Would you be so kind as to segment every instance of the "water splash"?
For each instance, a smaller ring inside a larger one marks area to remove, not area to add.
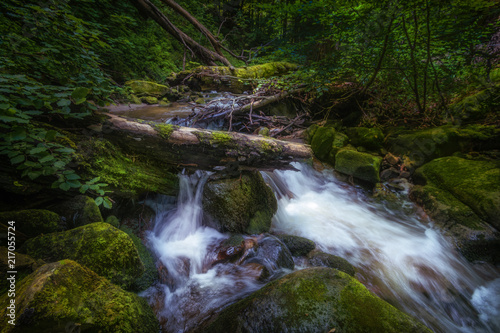
[[[274,186],[279,198],[278,211],[273,220],[273,231],[301,236],[314,240],[323,251],[346,258],[357,270],[357,278],[371,290],[397,307],[419,318],[437,332],[496,332],[498,327],[499,297],[499,282],[490,284],[476,273],[473,266],[463,259],[455,250],[453,245],[430,222],[418,218],[416,213],[407,214],[407,209],[389,209],[368,199],[363,192],[336,180],[331,173],[319,173],[304,165],[295,165],[301,172],[279,171],[266,175],[266,180]],[[400,205],[407,207],[409,203],[401,201]]]

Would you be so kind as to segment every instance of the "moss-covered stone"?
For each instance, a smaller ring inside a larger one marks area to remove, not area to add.
[[[74,197],[50,208],[62,216],[66,224],[67,228],[73,228],[91,223],[104,221],[99,209],[94,200],[86,195],[78,195]]]
[[[225,179],[210,181],[205,185],[203,197],[203,206],[207,223],[224,232],[256,234],[266,232],[270,229],[271,219],[277,209],[277,201],[271,189],[267,186],[259,172],[244,172],[239,179]]]
[[[333,268],[348,274],[351,276],[355,276],[355,270],[353,266],[345,259],[334,255],[323,252],[318,250],[311,252],[308,256],[308,261],[311,266],[326,267]]]
[[[21,232],[29,237],[33,237],[43,233],[49,233],[63,230],[63,226],[61,222],[61,217],[57,214],[51,211],[38,209],[33,209],[29,210],[0,212],[0,221],[4,222],[13,221],[15,222],[15,227],[16,231]]]
[[[287,247],[290,251],[293,256],[306,256],[310,252],[315,249],[316,245],[313,241],[303,237],[292,235],[277,235],[276,237],[282,241]]]
[[[113,215],[111,215],[106,218],[105,222],[110,224],[116,228],[118,228],[120,227],[120,223],[117,217]]]
[[[125,288],[129,287],[132,283],[144,273],[144,266],[140,259],[138,251],[131,238],[124,232],[104,222],[90,224],[67,231],[42,235],[27,241],[20,250],[25,253],[35,258],[39,258],[49,262],[65,259],[70,259],[88,267],[98,274]]]
[[[313,332],[368,332],[372,333],[381,332],[385,333],[392,332],[432,332],[422,324],[370,293],[360,282],[346,274],[337,270],[329,268],[312,268],[295,272],[272,282],[243,300],[228,307],[201,331],[206,332]]]
[[[128,81],[124,84],[129,87],[133,90],[134,94],[138,96],[151,96],[160,97],[165,95],[170,92],[170,88],[168,86],[159,84],[154,82],[139,80],[131,80],[133,81]]]
[[[75,331],[82,332],[124,333],[147,332],[156,333],[159,329],[159,323],[151,309],[145,300],[132,293],[124,291],[104,278],[99,276],[89,269],[71,260],[64,260],[44,265],[17,284],[16,303],[16,327],[7,323],[9,319],[6,312],[9,299],[6,295],[0,299],[1,306],[0,319],[1,332],[47,333]]]
[[[384,138],[382,131],[378,128],[355,127],[351,127],[346,129],[346,133],[350,140],[351,144],[357,147],[363,147],[368,149],[377,151],[381,149],[383,144]]]
[[[129,156],[123,152],[120,148],[106,140],[95,140],[88,143],[90,146],[88,150],[91,153],[85,157],[86,161],[85,166],[88,173],[94,177],[100,177],[100,181],[109,184],[111,189],[117,195],[128,198],[136,198],[146,192],[151,192],[169,195],[176,195],[178,191],[178,176],[169,171],[169,167],[156,162],[135,156]]]
[[[390,135],[387,141],[389,151],[397,155],[402,156],[405,164],[411,167],[418,167],[434,159],[441,157],[449,156],[456,152],[467,152],[474,150],[495,149],[500,147],[500,129],[494,126],[474,125],[470,125],[462,128],[450,125],[421,130],[410,130],[396,131]]]
[[[130,94],[128,98],[128,101],[129,99],[130,103],[135,104],[140,104],[142,103],[141,99],[134,94]]]
[[[335,161],[335,169],[340,172],[368,182],[376,183],[380,181],[379,173],[382,160],[381,157],[355,151],[345,149],[340,151],[336,154]]]
[[[464,204],[470,207],[480,218],[489,223],[498,230],[500,227],[500,161],[488,160],[471,160],[453,156],[436,159],[418,169],[415,175],[416,182],[422,184],[434,185],[436,187],[447,191]]]
[[[311,141],[311,148],[317,158],[323,161],[329,154],[332,148],[332,143],[334,139],[336,131],[334,127],[318,127],[315,131]]]
[[[7,271],[12,271],[11,265],[13,260],[15,261],[16,281],[19,281],[36,270],[38,268],[45,264],[44,260],[38,259],[34,259],[31,257],[18,252],[8,251],[8,247],[0,246],[0,295],[3,295],[9,288],[10,281],[6,279],[8,276]]]
[[[496,99],[500,92],[500,84],[497,83],[464,98],[450,106],[450,111],[454,118],[463,121],[468,122],[484,120],[488,114],[496,111],[498,112],[498,108]]]
[[[158,98],[157,98],[153,96],[144,96],[140,98],[141,102],[152,105],[154,104],[158,104]]]

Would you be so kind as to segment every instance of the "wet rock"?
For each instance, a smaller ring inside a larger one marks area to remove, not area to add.
[[[216,228],[218,230],[224,232],[256,234],[267,232],[271,224],[271,219],[277,209],[277,201],[270,187],[266,185],[260,173],[256,172],[244,172],[239,179],[224,179],[208,181],[205,186],[203,196],[203,206],[205,214],[205,223]]]
[[[349,139],[344,133],[337,131],[334,127],[328,126],[316,128],[312,131],[313,135],[311,135],[311,148],[318,159],[322,161],[330,164],[333,166],[335,163],[335,157],[339,150],[347,145],[349,141]]]
[[[376,183],[380,181],[379,171],[382,158],[370,154],[344,149],[337,153],[335,161],[335,170],[362,180],[364,180],[372,183]]]
[[[231,237],[222,242],[216,251],[217,253],[216,263],[227,262],[233,262],[239,259],[243,255],[245,248],[245,239],[240,235],[232,235]]]
[[[259,240],[256,248],[246,256],[242,263],[243,264],[255,263],[263,265],[269,271],[271,275],[275,273],[277,274],[281,274],[282,269],[294,269],[294,263],[292,255],[290,251],[285,244],[275,237],[267,234],[263,239]]]
[[[132,293],[127,292],[85,267],[71,260],[64,260],[44,265],[18,283],[16,297],[17,326],[7,324],[8,318],[6,312],[8,299],[6,293],[0,300],[2,306],[0,324],[4,328],[2,332],[38,332],[42,333],[75,331],[90,332],[147,332],[156,333],[159,329],[158,320],[145,300]]]
[[[380,173],[380,180],[382,181],[386,181],[397,178],[400,176],[400,171],[393,167],[390,167],[390,168],[383,170]]]
[[[346,128],[346,133],[350,140],[351,144],[357,147],[363,147],[369,150],[377,151],[381,149],[383,144],[384,136],[382,131],[378,128],[354,127]]]
[[[293,256],[306,256],[310,252],[315,249],[316,245],[313,241],[303,237],[291,235],[277,235],[276,237],[285,244],[290,251]]]
[[[130,237],[124,232],[104,222],[90,224],[67,231],[41,235],[27,241],[19,251],[35,258],[39,258],[49,262],[65,259],[71,259],[91,269],[98,274],[109,279],[114,283],[125,288],[129,287],[132,283],[144,273],[144,266],[140,259],[137,249]]]
[[[346,259],[333,255],[320,251],[315,251],[310,253],[308,257],[308,261],[311,266],[320,267],[326,267],[333,268],[348,274],[351,276],[355,276],[355,269]]]
[[[393,166],[399,163],[400,163],[400,158],[393,155],[394,154],[388,153],[384,156],[383,164],[384,163],[385,163],[389,165]]]
[[[49,233],[63,230],[63,224],[59,215],[51,211],[38,209],[32,209],[30,210],[11,211],[5,212],[0,212],[0,220],[4,223],[11,221],[15,221],[15,231],[20,232],[29,237],[33,237],[43,233]]]
[[[454,238],[459,249],[470,260],[491,260],[491,252],[486,249],[494,249],[498,244],[499,236],[497,232],[500,226],[500,165],[498,161],[480,160],[468,160],[457,157],[443,157],[426,164],[417,170],[415,174],[415,180],[419,185],[413,187],[410,196],[414,201],[421,205],[433,220],[449,235]]]
[[[355,279],[344,273],[330,268],[311,268],[295,272],[272,282],[243,300],[228,307],[199,331],[204,332],[352,332],[432,332],[413,318],[403,313],[369,292],[364,286]]]
[[[50,209],[56,212],[63,217],[64,220],[68,229],[96,222],[100,222],[104,221],[99,209],[92,198],[84,195],[77,195],[71,199],[55,206],[50,207]]]

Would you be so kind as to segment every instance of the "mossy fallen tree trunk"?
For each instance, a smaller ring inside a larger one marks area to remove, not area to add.
[[[169,165],[175,165],[181,167],[191,167],[199,169],[211,169],[215,167],[226,167],[227,171],[235,171],[239,169],[258,169],[262,170],[279,169],[294,169],[289,163],[312,158],[312,152],[309,145],[273,139],[269,137],[250,135],[233,132],[215,131],[162,124],[136,122],[108,113],[108,118],[103,129],[103,134],[105,138],[120,146],[130,155],[146,155],[151,158],[159,160]]]

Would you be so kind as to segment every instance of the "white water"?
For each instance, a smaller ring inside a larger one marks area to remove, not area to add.
[[[429,221],[418,219],[417,210],[412,210],[410,203],[401,200],[399,209],[389,209],[364,196],[361,191],[336,180],[331,173],[319,173],[303,165],[297,165],[301,172],[285,171],[276,171],[268,179],[279,192],[285,190],[293,195],[280,194],[278,210],[273,222],[273,231],[301,236],[311,239],[324,251],[343,257],[356,267],[357,273],[356,277],[371,290],[400,309],[419,318],[437,332],[500,332],[500,278],[490,282],[478,275],[472,265],[456,253],[453,245]],[[488,278],[494,279],[493,271]]]
[[[418,213],[409,202],[401,200],[397,209],[390,209],[374,202],[360,190],[339,181],[330,173],[319,173],[303,165],[295,165],[301,171],[276,171],[271,174],[262,174],[275,190],[279,199],[278,211],[273,220],[272,232],[298,235],[314,240],[321,250],[343,257],[356,267],[356,277],[372,291],[402,310],[417,317],[436,332],[500,332],[500,277],[487,265],[481,265],[482,275],[477,274],[477,269],[460,257],[449,240],[443,237],[427,220],[418,218]],[[255,281],[251,271],[244,267],[231,264],[210,265],[214,256],[214,247],[229,236],[202,225],[201,192],[208,175],[199,173],[192,176],[181,175],[181,190],[176,206],[171,202],[157,203],[157,217],[155,230],[151,232],[149,239],[171,279],[169,283],[149,289],[145,294],[156,309],[165,332],[187,332],[216,311],[260,288],[263,284]]]

